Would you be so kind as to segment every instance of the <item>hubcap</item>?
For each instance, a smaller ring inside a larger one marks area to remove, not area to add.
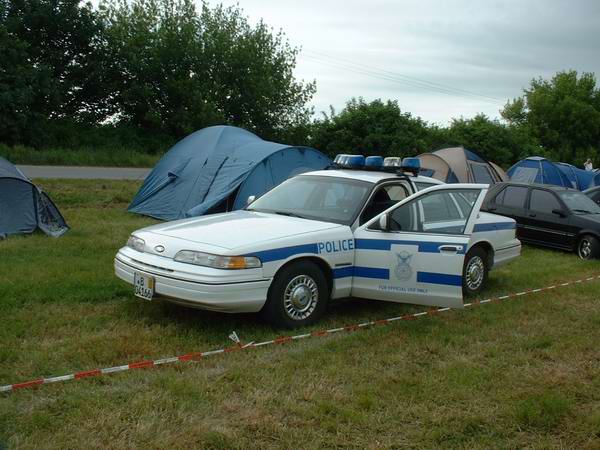
[[[318,300],[318,288],[316,282],[310,277],[306,275],[299,275],[292,279],[288,284],[284,292],[284,308],[287,315],[294,320],[302,320],[310,316],[316,307]]]
[[[483,281],[485,272],[485,266],[483,260],[479,256],[475,256],[469,260],[466,270],[466,285],[470,290],[474,290],[478,289],[481,285]]]
[[[588,239],[584,239],[580,241],[579,250],[579,254],[580,258],[585,259],[589,259],[590,255],[591,255],[592,249],[591,243]]]

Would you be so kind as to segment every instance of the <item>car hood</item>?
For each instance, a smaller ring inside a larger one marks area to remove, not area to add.
[[[241,211],[211,215],[197,218],[185,219],[147,227],[134,234],[144,238],[143,234],[149,233],[156,235],[207,246],[230,250],[240,247],[246,247],[264,242],[341,227],[342,225],[326,222],[251,211]]]

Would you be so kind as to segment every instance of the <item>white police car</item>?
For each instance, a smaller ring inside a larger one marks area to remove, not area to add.
[[[463,293],[477,293],[483,288],[489,270],[520,256],[521,245],[515,236],[515,220],[479,211],[488,187],[480,184],[446,184],[396,167],[382,166],[382,157],[336,157],[337,167],[303,174],[290,179],[250,203],[245,210],[175,221],[148,227],[134,232],[115,258],[116,275],[134,286],[135,295],[149,300],[159,296],[190,307],[226,312],[261,312],[274,323],[290,327],[311,323],[323,314],[329,300],[349,296],[414,304],[463,307]],[[386,158],[386,164],[396,164],[395,160]]]

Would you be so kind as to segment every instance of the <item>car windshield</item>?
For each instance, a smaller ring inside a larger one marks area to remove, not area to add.
[[[349,225],[358,213],[373,184],[363,181],[327,176],[297,176],[281,184],[253,202],[246,210],[278,214]]]
[[[562,191],[558,193],[562,199],[570,210],[576,213],[589,214],[600,214],[600,206],[597,204],[586,195],[580,192],[576,191]]]

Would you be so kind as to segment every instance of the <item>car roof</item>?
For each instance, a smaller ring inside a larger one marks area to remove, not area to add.
[[[326,176],[359,180],[375,184],[384,180],[388,180],[400,177],[397,174],[389,172],[379,171],[353,170],[333,169],[331,170],[323,170],[308,172],[301,175],[320,176]],[[444,183],[436,179],[419,175],[420,176],[415,176],[409,175],[414,182],[427,183],[434,185],[442,184]]]
[[[510,182],[502,182],[497,184],[497,186],[514,186],[529,187],[547,189],[555,191],[577,191],[576,189],[562,186],[534,183]]]

